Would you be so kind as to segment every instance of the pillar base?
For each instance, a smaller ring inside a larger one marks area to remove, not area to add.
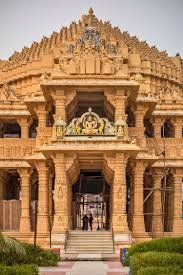
[[[37,224],[37,230],[38,234],[43,233],[48,233],[49,231],[49,226],[48,215],[38,215]]]
[[[31,232],[31,228],[30,217],[21,217],[20,222],[20,227],[19,231],[22,232]]]
[[[132,243],[132,241],[131,232],[127,231],[128,232],[114,232],[114,242],[115,250],[117,250],[123,247],[130,247]]]
[[[132,235],[132,239],[133,243],[137,243],[147,241],[152,240],[152,236],[149,236],[151,235],[147,232],[138,232],[140,231],[136,232],[138,231],[134,232],[133,230]]]
[[[61,250],[65,250],[66,234],[67,233],[53,233],[52,235],[52,239],[51,248],[60,248]]]

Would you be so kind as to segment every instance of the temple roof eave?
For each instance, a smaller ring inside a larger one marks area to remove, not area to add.
[[[41,87],[56,86],[78,86],[82,87],[89,86],[103,86],[101,87],[110,86],[116,86],[120,87],[126,86],[130,86],[135,88],[139,88],[140,84],[138,82],[131,80],[115,79],[114,77],[113,79],[107,78],[105,79],[97,78],[97,75],[96,78],[91,79],[93,78],[79,79],[73,78],[65,79],[67,78],[61,79],[48,81],[43,83],[41,83]]]

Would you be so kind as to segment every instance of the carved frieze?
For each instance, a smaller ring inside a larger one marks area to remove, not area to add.
[[[15,92],[9,84],[5,82],[3,85],[3,86],[0,90],[0,101],[19,101],[19,100],[16,94],[15,93]]]
[[[124,45],[120,45],[114,40],[109,40],[102,38],[100,32],[98,28],[93,26],[88,26],[84,28],[81,37],[71,42],[66,43],[65,50],[61,55],[59,59],[59,64],[60,72],[65,75],[76,74],[102,74],[106,75],[115,74],[119,75],[128,73],[127,66],[127,60],[126,51],[122,48],[126,47]],[[126,56],[123,55],[124,51]]]
[[[9,146],[4,145],[0,145],[0,158],[3,159],[15,158],[16,159],[28,156],[33,155],[34,151],[34,147],[30,146],[18,146],[14,145],[14,146],[9,145]]]

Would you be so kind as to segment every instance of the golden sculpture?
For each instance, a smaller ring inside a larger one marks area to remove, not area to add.
[[[96,113],[92,112],[92,109],[90,108],[89,107],[88,112],[84,113],[80,118],[74,118],[69,124],[66,128],[66,136],[73,135],[115,135],[115,129],[113,125],[109,121],[107,118],[100,118]]]

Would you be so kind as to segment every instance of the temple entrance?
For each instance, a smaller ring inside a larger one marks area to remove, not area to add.
[[[110,230],[110,186],[105,182],[104,178],[100,172],[86,172],[82,171],[78,180],[73,186],[72,189],[73,198],[72,203],[72,228],[76,230],[83,230],[83,218],[86,214],[88,218],[92,213],[93,219],[93,224],[92,229],[93,231],[106,230]],[[91,230],[89,226],[88,225],[88,230]]]

